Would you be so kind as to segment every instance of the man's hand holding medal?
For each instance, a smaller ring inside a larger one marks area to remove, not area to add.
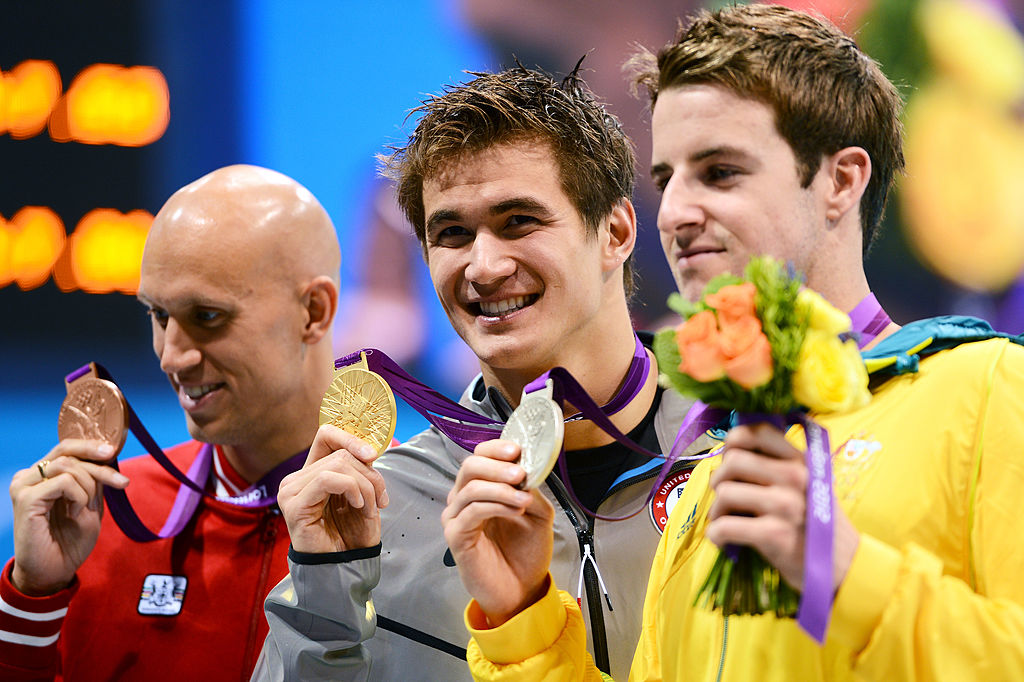
[[[114,384],[97,377],[94,366],[88,372],[67,383],[68,394],[61,408],[58,423],[59,443],[38,463],[15,474],[10,487],[15,519],[14,538],[17,559],[12,570],[11,580],[22,593],[37,596],[55,593],[67,586],[96,543],[100,531],[103,508],[103,485],[124,490],[129,479],[106,463],[115,457],[125,441],[127,430],[127,414],[122,396]]]
[[[553,537],[550,530],[554,517],[553,505],[537,490],[550,473],[561,451],[564,429],[562,411],[552,399],[551,380],[544,389],[524,394],[498,439],[481,443],[461,465],[442,516],[446,540],[453,554],[465,560],[456,562],[462,580],[471,594],[482,595],[477,604],[492,625],[498,625],[541,597],[547,587],[546,578],[552,555]],[[529,547],[529,551],[505,551],[514,547]]]
[[[278,494],[278,502],[287,523],[292,545],[296,551],[307,553],[324,553],[371,547],[380,542],[380,508],[388,504],[384,479],[372,466],[373,462],[390,444],[397,416],[395,399],[387,383],[377,374],[368,370],[364,357],[359,363],[338,369],[321,405],[321,424],[303,468],[283,479]]]

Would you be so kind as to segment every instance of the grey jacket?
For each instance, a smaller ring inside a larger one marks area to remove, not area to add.
[[[391,503],[382,512],[382,555],[339,564],[299,565],[289,561],[291,573],[274,588],[264,603],[270,631],[252,679],[256,680],[470,680],[464,656],[468,638],[462,615],[469,600],[443,537],[440,516],[461,461],[470,454],[432,428],[381,455],[375,466],[385,477]],[[648,509],[623,522],[593,521],[569,501],[559,481],[552,479],[541,488],[556,509],[551,573],[560,588],[576,592],[586,545],[595,559],[608,591],[609,609],[590,561],[585,568],[582,606],[587,625],[589,649],[599,663],[605,655],[615,679],[626,679],[639,632],[649,570],[661,535]],[[653,466],[619,478],[598,510],[603,515],[620,515],[636,509],[648,495],[659,467]],[[663,453],[669,451],[690,402],[666,389],[655,417],[655,428]],[[460,403],[491,417],[506,418],[510,407],[496,391],[474,400],[474,389],[483,392],[480,376],[466,390]],[[705,434],[687,449],[687,455],[707,450],[714,444]]]

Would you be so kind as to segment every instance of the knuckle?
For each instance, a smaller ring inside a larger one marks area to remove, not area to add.
[[[801,490],[805,490],[808,482],[808,472],[801,461],[800,462],[787,463],[783,471],[783,479],[788,486]]]

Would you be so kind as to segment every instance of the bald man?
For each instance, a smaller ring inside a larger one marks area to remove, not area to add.
[[[120,474],[108,465],[114,453],[99,441],[63,440],[37,464],[14,475],[13,483],[15,554],[0,579],[0,679],[248,679],[267,629],[261,606],[266,592],[287,573],[288,534],[276,506],[245,506],[237,502],[276,467],[303,457],[317,433],[319,403],[332,377],[331,326],[336,309],[340,253],[334,229],[324,209],[304,187],[277,172],[250,166],[231,166],[213,172],[176,192],[156,216],[144,249],[138,297],[152,320],[153,348],[180,402],[192,440],[169,449],[166,454],[184,472],[202,458],[208,458],[207,493],[178,536],[139,544],[127,538],[103,509],[102,485],[124,490],[147,527],[160,530],[175,501],[180,485],[149,456],[120,463]],[[329,429],[312,448],[340,449]]]

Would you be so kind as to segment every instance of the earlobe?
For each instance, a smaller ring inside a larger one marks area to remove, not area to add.
[[[327,276],[318,276],[308,284],[302,296],[302,300],[306,313],[306,322],[303,332],[303,342],[311,345],[317,343],[326,336],[330,334],[337,308],[338,300],[338,287],[334,280]]]
[[[637,227],[635,211],[631,202],[625,198],[621,198],[613,207],[608,220],[608,238],[605,248],[605,270],[610,271],[623,264],[634,250],[637,233]]]
[[[826,218],[832,222],[837,222],[851,210],[857,210],[871,175],[871,160],[866,151],[859,147],[847,147],[828,157],[827,162],[829,180],[826,213]]]

